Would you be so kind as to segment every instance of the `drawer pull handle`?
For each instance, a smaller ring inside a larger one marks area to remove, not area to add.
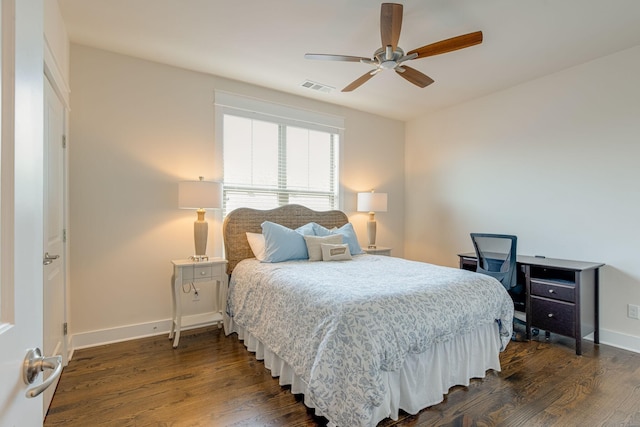
[[[549,313],[548,316],[549,318],[553,318],[555,316],[551,313]]]
[[[201,275],[203,276],[207,274],[206,273],[205,271],[201,271]]]
[[[556,292],[552,289],[550,289],[547,291],[551,294],[555,293]]]

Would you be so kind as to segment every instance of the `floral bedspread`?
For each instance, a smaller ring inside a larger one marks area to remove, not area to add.
[[[332,262],[291,261],[273,264],[261,263],[253,259],[243,261],[236,266],[231,279],[226,313],[290,365],[308,385],[307,399],[324,415],[339,426],[363,426],[369,424],[373,407],[381,405],[385,390],[381,372],[399,370],[408,354],[424,352],[431,344],[445,341],[487,323],[498,322],[503,350],[508,343],[512,332],[513,303],[503,286],[493,278],[467,271],[384,256],[358,255],[352,261]]]

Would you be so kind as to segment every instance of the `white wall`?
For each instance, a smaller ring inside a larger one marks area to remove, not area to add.
[[[177,209],[177,181],[204,176],[209,179],[220,179],[222,171],[215,169],[214,89],[221,90],[344,117],[346,126],[340,183],[345,187],[343,208],[354,223],[362,244],[366,243],[366,214],[355,212],[355,193],[373,188],[389,193],[390,212],[377,214],[379,226],[378,244],[393,247],[394,255],[403,256],[404,214],[404,123],[232,81],[73,44],[71,48],[70,197],[71,275],[71,332],[81,346],[95,344],[102,340],[130,338],[135,335],[156,333],[165,328],[171,313],[170,285],[171,259],[185,258],[193,253],[193,223],[196,213]],[[221,254],[220,218],[209,213],[209,255]],[[192,313],[204,308],[196,306],[188,308]]]
[[[640,351],[640,321],[626,318],[627,303],[640,304],[640,263],[638,257],[640,206],[640,84],[640,47],[635,47],[498,93],[414,120],[407,124],[406,164],[405,257],[452,266],[457,266],[457,252],[473,251],[469,232],[500,232],[518,235],[519,253],[607,263],[601,271],[601,340]]]

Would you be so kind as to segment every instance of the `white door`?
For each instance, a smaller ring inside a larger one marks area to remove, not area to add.
[[[43,355],[48,356],[60,355],[66,366],[66,343],[64,330],[65,318],[65,278],[64,209],[64,151],[63,144],[65,115],[63,104],[53,89],[48,79],[45,78],[44,139],[44,247],[43,251],[45,255],[43,285],[44,302],[43,309]],[[44,393],[43,409],[46,414],[54,394],[57,380]],[[52,373],[45,371],[45,379]]]
[[[42,397],[27,398],[26,393],[29,388],[42,383],[42,373],[38,374],[30,386],[23,380],[23,363],[28,350],[42,346],[43,322],[42,310],[43,296],[42,292],[43,260],[42,248],[43,236],[43,78],[43,0],[0,0],[0,28],[3,40],[0,51],[1,89],[0,116],[1,134],[0,169],[0,426],[37,426],[43,424]]]

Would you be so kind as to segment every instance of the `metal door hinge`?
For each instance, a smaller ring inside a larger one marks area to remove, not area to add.
[[[64,324],[63,322],[63,334],[64,336],[68,335],[68,325],[66,321]]]
[[[62,238],[63,243],[66,243],[67,238],[66,233],[66,229],[63,229],[63,233]]]
[[[65,148],[66,148],[66,135],[62,135],[62,147]]]

